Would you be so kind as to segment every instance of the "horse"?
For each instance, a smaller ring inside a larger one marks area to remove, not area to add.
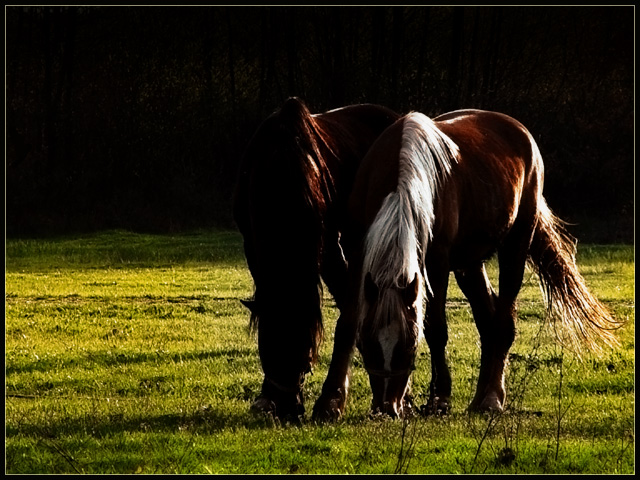
[[[301,99],[291,97],[262,123],[248,143],[241,163],[233,201],[233,217],[243,238],[244,253],[254,284],[254,298],[242,302],[250,309],[250,328],[257,332],[259,357],[264,375],[261,391],[251,406],[252,411],[267,413],[279,419],[295,420],[304,415],[303,385],[305,376],[316,362],[318,350],[323,334],[321,306],[323,280],[340,310],[345,302],[347,264],[340,243],[341,230],[346,214],[346,203],[358,165],[380,133],[397,120],[400,115],[384,107],[371,104],[352,105],[313,115]]]
[[[354,346],[360,351],[373,394],[372,412],[397,418],[412,410],[410,379],[420,339],[425,338],[431,355],[431,377],[428,401],[419,410],[426,414],[447,414],[450,410],[452,381],[445,352],[448,337],[445,309],[449,275],[451,271],[470,305],[481,342],[481,362],[477,388],[468,410],[479,412],[503,411],[505,400],[504,374],[509,351],[516,336],[516,301],[528,263],[538,275],[552,322],[558,322],[559,340],[575,346],[579,340],[596,349],[618,344],[613,330],[619,326],[606,308],[590,293],[575,263],[576,241],[568,232],[564,222],[551,211],[543,196],[543,160],[534,138],[520,122],[502,113],[477,110],[458,110],[432,119],[415,111],[399,119],[378,138],[360,165],[348,203],[349,231],[345,232],[344,245],[353,261],[349,266],[350,301],[339,320],[334,343],[343,349],[335,352],[321,394],[314,408],[314,417],[325,421],[339,418],[344,412],[350,360]],[[485,262],[496,254],[499,270],[497,294],[487,276]]]

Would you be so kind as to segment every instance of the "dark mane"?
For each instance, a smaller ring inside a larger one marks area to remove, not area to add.
[[[304,104],[296,98],[291,98],[264,122],[250,143],[237,187],[234,213],[236,222],[249,241],[249,248],[245,248],[256,285],[250,323],[251,329],[257,329],[261,318],[280,308],[283,296],[297,298],[296,316],[309,319],[307,336],[311,337],[314,358],[322,335],[322,324],[320,308],[321,288],[319,269],[322,241],[323,218],[326,213],[328,203],[334,194],[333,180],[325,159],[328,155],[332,155],[332,147],[326,134]],[[261,244],[263,249],[272,252],[270,257],[253,258],[257,254],[254,242]]]
[[[331,138],[302,102],[296,98],[290,98],[284,104],[278,114],[279,119],[283,128],[289,129],[289,138],[294,142],[293,157],[299,162],[294,162],[293,168],[298,167],[304,180],[301,184],[303,196],[310,210],[314,212],[317,217],[322,217],[335,192],[332,174],[327,164],[327,158],[335,157],[334,147]]]
[[[261,394],[253,405],[260,411],[283,410],[287,412],[297,411],[302,405],[302,381],[316,359],[323,332],[321,303],[323,283],[327,286],[339,309],[343,308],[347,291],[347,264],[341,243],[345,206],[358,165],[379,134],[399,116],[383,107],[371,105],[350,106],[318,114],[312,114],[304,103],[296,98],[290,98],[261,124],[248,145],[242,162],[234,198],[234,218],[243,237],[245,254],[255,287],[253,299],[243,303],[251,309],[250,325],[257,333],[260,358],[265,376]]]

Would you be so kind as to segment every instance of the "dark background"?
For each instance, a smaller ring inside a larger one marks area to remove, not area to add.
[[[6,236],[26,236],[62,234],[113,228],[158,232],[177,232],[197,228],[232,227],[230,200],[243,148],[261,121],[291,95],[300,96],[314,113],[353,103],[380,103],[404,113],[417,109],[431,117],[457,108],[480,108],[504,112],[525,123],[537,141],[546,163],[545,194],[552,209],[576,225],[570,228],[583,242],[633,242],[634,180],[634,7],[6,7]]]

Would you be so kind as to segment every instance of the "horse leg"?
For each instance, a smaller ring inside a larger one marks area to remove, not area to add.
[[[486,337],[487,333],[491,331],[496,309],[498,298],[487,276],[484,263],[480,263],[479,265],[462,270],[455,271],[455,275],[458,285],[470,304],[474,318],[479,332]],[[481,366],[481,377],[479,383],[478,393],[481,390],[480,385],[487,384],[486,373]]]
[[[446,356],[446,345],[448,341],[448,335],[445,309],[449,275],[448,253],[435,253],[429,256],[426,269],[431,292],[428,292],[424,324],[424,335],[430,350],[432,373],[428,403],[420,408],[424,414],[447,414],[449,410],[452,384],[451,377]]]
[[[340,297],[334,297],[341,310],[341,314],[337,321],[334,339],[333,351],[328,373],[323,386],[321,394],[315,403],[312,416],[314,420],[325,421],[338,420],[344,413],[346,404],[349,381],[349,369],[355,345],[357,329],[357,318],[358,284],[359,269],[354,262],[350,267],[347,275],[348,281],[344,290],[338,290],[345,292],[349,290],[350,294],[345,296],[342,302]]]
[[[502,411],[506,395],[504,384],[504,373],[510,348],[516,336],[516,299],[522,285],[528,249],[533,231],[531,227],[514,227],[498,251],[499,273],[499,294],[497,298],[492,294],[485,297],[485,304],[489,299],[489,306],[476,307],[480,313],[486,312],[475,318],[481,341],[481,366],[476,393],[469,407],[471,411]],[[495,312],[492,318],[487,312],[491,312],[491,304],[495,304]]]
[[[355,345],[356,323],[353,316],[344,313],[338,318],[334,339],[333,351],[328,373],[323,386],[321,394],[314,405],[312,419],[322,421],[331,421],[340,419],[345,410],[349,383],[349,369]]]
[[[337,307],[341,310],[344,308],[346,301],[346,293],[348,285],[348,280],[347,264],[340,241],[340,236],[337,232],[331,241],[325,240],[322,262],[321,275],[329,291],[334,298]]]

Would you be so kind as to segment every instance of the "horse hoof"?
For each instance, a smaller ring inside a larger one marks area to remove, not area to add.
[[[416,413],[416,409],[415,409],[413,404],[409,403],[410,404],[404,404],[402,409],[401,416],[403,418],[409,418],[413,417]]]
[[[330,423],[335,422],[341,419],[342,415],[341,409],[335,408],[331,409],[324,409],[320,411],[314,411],[312,419],[317,422],[326,423]]]
[[[445,404],[437,404],[433,405],[425,404],[420,407],[420,413],[424,416],[445,416],[449,414],[450,410],[449,405]]]
[[[331,406],[314,409],[313,416],[312,415],[313,420],[321,422],[334,422],[339,420],[342,416],[342,409],[337,406]]]
[[[323,422],[333,422],[339,420],[342,416],[344,409],[344,403],[343,399],[333,398],[326,401],[321,398],[315,403],[313,414],[312,416],[313,420]]]
[[[420,413],[425,416],[444,416],[449,414],[450,410],[450,405],[448,400],[443,398],[436,397],[435,399],[431,399],[425,404],[420,407]]]
[[[483,412],[490,413],[500,413],[503,411],[503,407],[499,401],[495,401],[489,400],[491,401],[485,401],[480,405],[479,410]]]
[[[281,421],[292,422],[298,422],[304,415],[304,405],[298,404],[286,405],[284,402],[279,404],[265,396],[261,395],[254,401],[249,410],[254,414],[259,415],[265,415]]]
[[[257,414],[266,414],[275,415],[276,411],[276,406],[275,402],[264,396],[258,396],[250,407],[250,411]]]
[[[476,401],[472,402],[469,408],[470,411],[478,413],[500,413],[503,411],[503,407],[502,403],[496,394],[491,394],[486,396],[481,402]]]

